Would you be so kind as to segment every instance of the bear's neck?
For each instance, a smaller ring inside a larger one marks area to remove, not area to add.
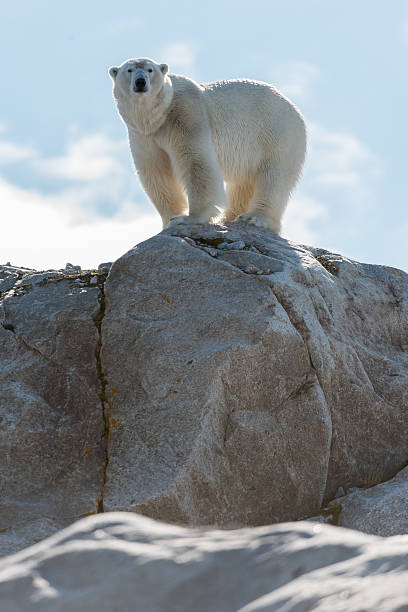
[[[173,87],[169,78],[165,78],[162,89],[154,96],[143,96],[136,95],[126,100],[118,100],[118,109],[120,114],[126,123],[129,129],[145,135],[152,134],[159,129],[166,119],[167,113],[173,98]]]

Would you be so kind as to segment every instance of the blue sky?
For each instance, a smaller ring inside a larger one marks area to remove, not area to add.
[[[249,77],[274,83],[303,111],[309,130],[309,148],[304,175],[286,213],[283,235],[291,240],[335,251],[353,259],[408,269],[407,161],[408,121],[408,1],[261,1],[153,2],[72,0],[69,4],[42,0],[16,1],[0,8],[0,59],[3,81],[0,103],[0,200],[1,214],[0,263],[46,268],[60,267],[69,261],[84,268],[115,259],[138,242],[161,230],[160,219],[135,178],[124,126],[115,111],[107,69],[129,57],[147,56],[170,65],[170,69],[205,82],[225,78]]]

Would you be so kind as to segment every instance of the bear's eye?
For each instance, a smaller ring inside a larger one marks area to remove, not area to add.
[[[148,72],[152,73],[150,72],[153,72],[153,69],[150,68],[149,67]]]

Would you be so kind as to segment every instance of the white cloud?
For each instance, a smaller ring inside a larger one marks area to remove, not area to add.
[[[15,163],[21,161],[31,159],[35,157],[37,153],[35,149],[29,146],[20,145],[6,140],[2,140],[4,141],[0,141],[0,164],[4,165],[9,164]]]
[[[152,205],[147,212],[140,212],[140,202],[146,201],[132,168],[128,144],[123,140],[111,139],[103,134],[82,135],[69,141],[65,152],[56,158],[44,158],[37,152],[5,140],[0,134],[0,161],[3,157],[7,162],[18,161],[33,172],[54,179],[52,191],[35,188],[23,188],[5,179],[0,177],[0,201],[8,215],[16,223],[10,224],[4,219],[5,227],[11,225],[16,229],[3,232],[0,243],[0,264],[10,260],[15,265],[21,265],[38,269],[61,268],[69,261],[85,268],[95,267],[103,261],[113,261],[137,243],[161,230],[161,219]]]
[[[370,218],[369,212],[375,210],[376,202],[376,185],[383,172],[382,163],[380,158],[353,134],[331,130],[319,124],[308,122],[309,143],[304,175],[294,196],[290,201],[283,221],[284,235],[295,241],[311,244],[323,244],[327,249],[340,248],[337,242],[333,244],[334,236],[342,236],[344,241],[352,237],[358,236],[361,231],[361,224]]]
[[[296,100],[307,98],[310,95],[315,84],[320,75],[320,71],[318,67],[312,63],[301,61],[287,61],[281,63],[276,66],[273,72],[273,80],[277,87],[287,96]]]
[[[9,188],[13,191],[13,201],[30,199],[35,204],[39,198],[42,204],[47,203],[58,210],[69,211],[69,224],[83,224],[100,217],[118,215],[131,206],[136,209],[135,201],[140,202],[146,201],[134,172],[128,145],[125,139],[112,139],[103,134],[80,135],[71,137],[63,154],[56,157],[45,158],[29,147],[24,147],[2,138],[0,133],[0,162],[7,164],[19,161],[21,167],[26,169],[34,185],[44,184],[44,178],[52,180],[43,194],[37,188],[32,188],[26,192],[10,184]]]
[[[115,141],[102,134],[94,134],[81,137],[68,143],[67,152],[61,157],[46,159],[41,159],[36,162],[37,169],[48,175],[67,180],[84,182],[101,180],[113,175],[122,175],[124,171],[123,164],[118,157],[124,154],[129,155],[127,141]]]
[[[16,143],[4,138],[4,134],[7,130],[6,125],[0,121],[0,164],[5,165],[12,164],[21,161],[31,159],[37,156],[37,151],[32,147],[28,145],[23,145]]]
[[[308,127],[309,137],[308,166],[312,184],[317,187],[335,189],[350,189],[363,188],[373,183],[382,173],[381,161],[377,155],[352,134],[330,130],[316,123],[310,123]]]
[[[64,267],[68,261],[83,268],[96,268],[100,262],[113,261],[136,244],[161,230],[161,221],[158,214],[154,212],[140,214],[131,206],[124,207],[115,218],[88,218],[80,226],[72,224],[72,209],[67,201],[66,195],[45,195],[35,191],[22,189],[0,179],[0,201],[7,203],[7,209],[12,212],[12,217],[16,222],[13,229],[3,232],[0,247],[0,263],[10,262],[14,265],[32,267],[39,270]]]
[[[194,77],[196,57],[198,48],[197,45],[190,43],[173,43],[163,48],[163,59],[169,66],[170,72],[175,73],[184,74],[190,77]]]
[[[283,218],[283,222],[282,233],[284,237],[299,243],[314,245],[319,238],[319,232],[314,224],[317,220],[322,221],[326,220],[327,216],[327,210],[323,203],[312,197],[299,193],[299,195],[295,195],[289,202],[287,210]]]

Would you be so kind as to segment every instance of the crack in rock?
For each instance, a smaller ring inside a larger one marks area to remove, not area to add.
[[[269,283],[270,288],[275,297],[285,312],[290,322],[294,328],[299,334],[303,340],[311,368],[315,374],[317,382],[321,390],[329,419],[330,419],[331,440],[330,447],[330,451],[327,460],[327,470],[324,488],[325,492],[327,487],[328,468],[331,456],[332,456],[333,432],[333,423],[331,411],[327,400],[322,381],[319,375],[318,369],[314,365],[309,345],[309,341],[307,332],[303,327],[303,322],[296,319],[290,307],[275,288]]]
[[[10,323],[2,323],[2,326],[5,330],[10,331],[15,334],[15,330],[14,326]]]
[[[288,317],[289,321],[302,338],[306,349],[311,367],[315,373],[320,387],[321,387],[323,394],[324,394],[322,383],[319,376],[319,373],[313,362],[308,341],[307,334],[303,328],[302,330],[302,322],[295,319],[292,312],[290,307],[274,288],[271,284],[270,286],[271,290]]]
[[[102,411],[102,416],[104,423],[104,430],[102,438],[104,442],[103,479],[102,489],[98,500],[97,513],[104,513],[104,490],[106,482],[106,476],[109,463],[110,416],[110,403],[106,394],[107,380],[103,370],[101,357],[102,341],[102,323],[105,313],[106,304],[104,286],[108,272],[104,272],[99,274],[97,278],[97,284],[100,294],[98,299],[100,307],[98,312],[93,318],[98,335],[97,343],[95,352],[97,376],[100,383],[100,391],[99,395]]]
[[[97,342],[95,352],[97,376],[100,384],[99,396],[102,410],[102,416],[104,423],[104,431],[102,437],[104,444],[103,479],[102,491],[98,499],[97,513],[104,512],[103,492],[106,481],[106,475],[109,459],[110,417],[110,403],[106,394],[107,381],[103,371],[101,359],[102,337],[101,332],[102,322],[105,311],[105,299],[104,286],[109,270],[107,264],[102,271],[77,271],[68,274],[64,271],[45,273],[45,277],[36,283],[41,286],[66,280],[79,283],[80,288],[86,286],[90,287],[97,286],[99,290],[99,310],[93,318],[94,324],[97,330]],[[18,297],[25,294],[33,287],[32,283],[24,283],[25,274],[19,272],[12,287],[0,297]],[[2,327],[16,335],[16,337],[26,348],[36,352],[45,359],[50,360],[39,348],[27,341],[26,337],[16,333],[14,326],[11,322],[2,322]]]

